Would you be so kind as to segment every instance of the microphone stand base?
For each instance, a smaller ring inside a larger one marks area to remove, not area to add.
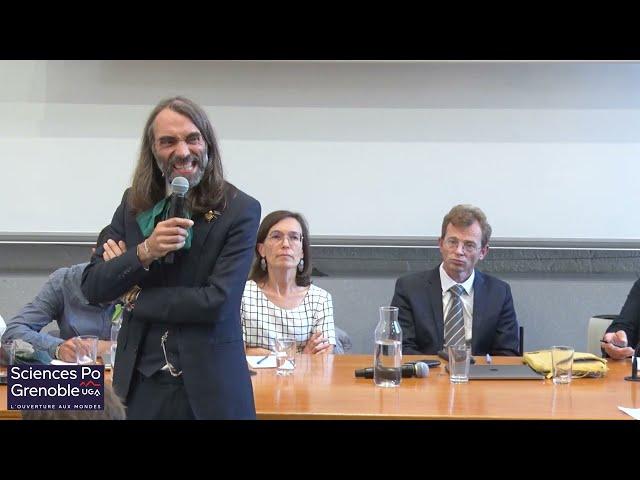
[[[640,377],[635,377],[635,378],[632,376],[628,376],[623,378],[625,379],[623,380],[627,381],[640,382]]]

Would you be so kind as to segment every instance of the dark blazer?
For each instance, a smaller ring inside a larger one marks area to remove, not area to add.
[[[102,247],[98,248],[83,274],[82,291],[92,303],[117,298],[137,284],[142,288],[132,313],[125,315],[119,337],[113,383],[117,394],[126,399],[130,389],[139,349],[150,324],[157,322],[169,324],[177,342],[185,389],[195,417],[199,419],[229,419],[256,418],[252,386],[245,356],[240,319],[240,303],[255,245],[261,210],[259,202],[228,184],[229,195],[226,208],[220,216],[209,223],[201,215],[195,216],[191,249],[177,252],[172,266],[155,261],[146,272],[136,254],[136,246],[145,239],[127,202],[127,189],[112,219],[111,228],[116,240],[124,240],[128,248],[124,254],[107,262],[102,261]]]
[[[435,354],[444,347],[444,324],[441,281],[438,267],[432,270],[409,274],[398,279],[391,305],[399,307],[399,321],[403,335],[403,354]],[[474,290],[472,337],[472,355],[479,355],[518,355],[518,326],[510,288],[507,283],[496,278],[482,273],[476,270],[473,286]]]
[[[639,339],[640,327],[640,278],[633,285],[617,319],[613,321],[604,333],[615,332],[622,329],[626,333],[629,347],[636,348]]]

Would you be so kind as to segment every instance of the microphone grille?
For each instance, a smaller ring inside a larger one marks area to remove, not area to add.
[[[417,362],[415,365],[415,369],[416,377],[420,378],[427,377],[429,374],[429,367],[427,363],[423,362]]]
[[[181,195],[185,195],[189,188],[189,183],[187,179],[181,176],[177,176],[179,177],[175,177],[171,183],[172,192]]]

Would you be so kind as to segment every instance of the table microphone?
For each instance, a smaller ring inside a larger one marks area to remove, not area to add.
[[[421,378],[429,376],[429,366],[423,362],[417,362],[414,364],[403,364],[401,367],[401,372],[402,378],[407,378],[416,377]],[[358,378],[374,379],[374,367],[368,367],[368,368],[358,369],[355,370],[355,377]]]

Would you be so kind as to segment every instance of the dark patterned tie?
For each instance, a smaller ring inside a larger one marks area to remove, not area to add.
[[[449,290],[452,296],[449,309],[445,318],[444,329],[445,347],[464,343],[465,339],[465,334],[462,302],[460,297],[464,291],[463,286],[458,284],[451,287]]]

